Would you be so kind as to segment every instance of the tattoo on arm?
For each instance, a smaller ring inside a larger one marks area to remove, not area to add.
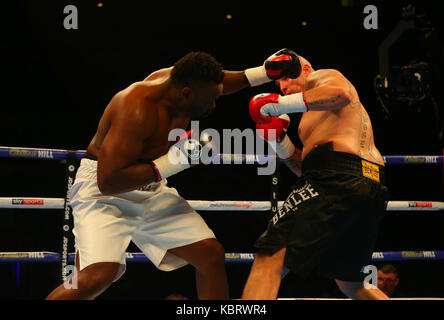
[[[359,97],[356,90],[352,84],[350,82],[349,84],[349,89],[351,93],[352,100],[350,104],[351,108],[355,109],[353,108],[359,107],[360,103]]]
[[[341,98],[340,96],[336,96],[326,99],[317,100],[309,102],[308,101],[308,106],[309,108],[315,106],[320,106],[326,104],[333,104],[339,101]]]

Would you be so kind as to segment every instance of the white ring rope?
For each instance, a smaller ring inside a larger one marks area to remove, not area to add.
[[[267,211],[271,210],[271,201],[214,201],[192,200],[188,200],[188,202],[195,210],[210,211]],[[64,198],[50,198],[28,197],[0,197],[0,208],[15,209],[64,209]],[[388,201],[387,211],[435,211],[444,210],[444,202],[426,201]],[[279,209],[283,205],[284,201],[279,201],[278,205]]]

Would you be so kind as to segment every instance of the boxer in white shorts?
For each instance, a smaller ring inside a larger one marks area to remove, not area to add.
[[[154,72],[143,81],[134,83],[114,96],[104,112],[95,135],[87,149],[85,157],[81,162],[71,193],[70,203],[73,209],[78,289],[66,289],[62,284],[48,295],[46,299],[93,299],[106,290],[125,271],[125,252],[131,239],[159,269],[167,271],[189,264],[195,268],[198,299],[228,299],[229,295],[225,266],[224,250],[204,221],[174,189],[166,186],[166,178],[190,167],[189,161],[171,162],[168,156],[169,150],[176,150],[181,141],[172,145],[168,140],[168,135],[171,130],[178,128],[186,130],[191,120],[200,118],[210,113],[220,95],[228,94],[270,81],[263,66],[240,71],[225,71],[211,55],[201,52],[191,52],[176,62],[174,66]]]
[[[97,262],[119,262],[120,269],[114,281],[118,279],[124,271],[124,267],[126,263],[125,253],[131,239],[158,269],[165,271],[170,271],[188,264],[185,260],[168,252],[169,249],[184,246],[201,240],[215,238],[214,234],[207,226],[201,217],[178,193],[175,188],[168,187],[165,179],[158,183],[152,183],[141,190],[136,190],[114,195],[105,195],[100,192],[97,183],[97,162],[89,159],[82,159],[81,165],[76,175],[75,182],[71,189],[70,200],[75,220],[73,232],[76,240],[76,249],[79,253],[79,269],[82,270],[86,267]]]

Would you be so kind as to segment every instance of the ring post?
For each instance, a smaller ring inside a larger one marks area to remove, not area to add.
[[[63,282],[67,281],[67,271],[66,267],[68,264],[69,253],[70,247],[73,242],[73,235],[72,230],[73,226],[72,209],[69,202],[69,193],[75,178],[76,171],[77,167],[77,160],[76,151],[71,151],[71,149],[68,153],[68,157],[62,162],[65,162],[66,170],[64,206],[64,213],[61,226],[62,226],[62,243],[60,255],[61,256],[60,263],[60,270],[62,283]]]

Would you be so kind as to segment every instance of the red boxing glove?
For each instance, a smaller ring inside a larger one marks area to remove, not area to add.
[[[249,106],[249,110],[251,118],[257,123],[265,124],[272,122],[272,116],[266,116],[262,115],[260,111],[263,106],[271,103],[275,104],[279,104],[279,94],[265,93],[264,94],[260,94],[253,97],[250,101]]]
[[[256,124],[256,133],[263,138],[268,141],[270,145],[275,151],[279,158],[286,160],[294,156],[296,152],[296,149],[287,134],[287,130],[290,123],[290,119],[288,115],[284,114],[278,117],[272,117],[271,123],[265,124]]]
[[[280,142],[287,130],[290,122],[288,115],[283,115],[280,117],[270,117],[272,118],[270,123],[264,124],[256,123],[256,129],[257,133],[263,138],[268,141],[275,141]]]

